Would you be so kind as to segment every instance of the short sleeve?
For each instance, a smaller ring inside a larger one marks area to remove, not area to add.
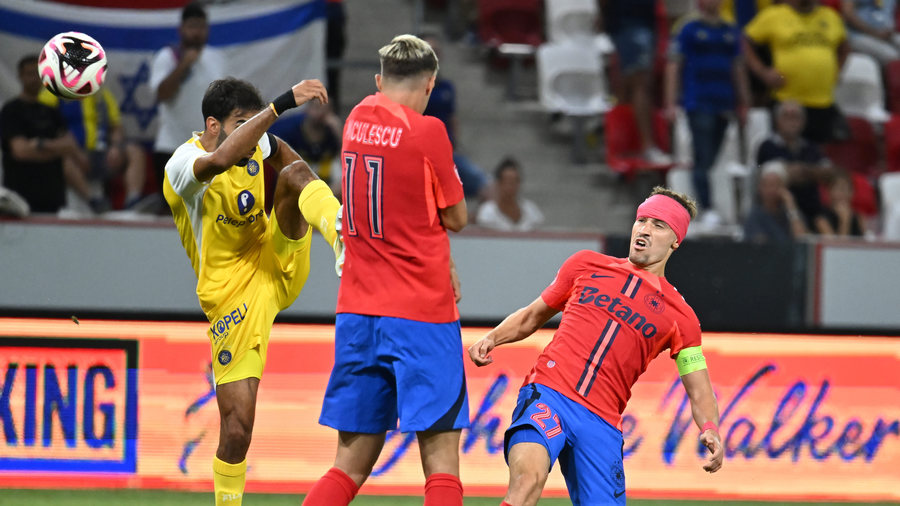
[[[847,39],[847,34],[845,25],[841,17],[835,12],[831,8],[823,7],[828,11],[829,15],[832,19],[828,26],[834,27],[835,33],[835,40],[838,45]]]
[[[441,121],[435,118],[425,117],[427,133],[423,138],[428,139],[425,157],[430,163],[436,179],[436,199],[439,208],[447,208],[460,202],[464,197],[462,183],[453,160],[453,150],[446,129]]]
[[[588,250],[582,250],[569,257],[562,265],[558,271],[554,279],[548,287],[544,289],[541,295],[542,300],[549,306],[560,311],[564,309],[566,302],[571,295],[574,285],[579,273],[579,269],[585,262],[586,256],[592,253]]]
[[[198,192],[207,184],[197,180],[194,171],[194,164],[197,158],[207,155],[207,152],[192,143],[186,143],[179,147],[173,154],[165,166],[166,175],[174,191],[183,198],[189,197]]]
[[[756,44],[766,44],[770,42],[772,37],[773,24],[773,13],[777,15],[771,7],[762,10],[744,27],[744,34]]]
[[[173,50],[169,47],[165,47],[156,53],[152,61],[149,81],[149,85],[155,96],[158,87],[162,82],[174,69],[177,64]]]
[[[688,49],[688,45],[686,43],[687,35],[690,25],[685,23],[680,29],[673,33],[669,46],[668,53],[668,57],[670,61],[679,61],[684,58],[686,49]]]
[[[701,345],[701,331],[699,321],[691,310],[690,317],[676,321],[670,345],[670,358],[677,358],[678,353],[684,349]]]
[[[258,145],[260,149],[264,160],[269,158],[272,154],[272,150],[270,141],[268,133],[264,133],[259,140]]]

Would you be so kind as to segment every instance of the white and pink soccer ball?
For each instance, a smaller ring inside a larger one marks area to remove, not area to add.
[[[54,94],[60,97],[70,99],[80,99],[96,93],[104,82],[108,65],[105,51],[95,39],[83,33],[73,31],[58,34],[50,39],[44,46],[39,56],[38,68],[43,85]]]

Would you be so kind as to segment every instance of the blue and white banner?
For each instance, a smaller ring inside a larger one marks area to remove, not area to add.
[[[84,7],[37,0],[0,0],[0,93],[0,100],[6,101],[20,93],[16,64],[22,56],[39,53],[44,43],[57,33],[68,31],[80,31],[97,39],[107,52],[109,71],[105,84],[118,99],[122,112],[124,126],[129,136],[146,141],[153,139],[156,129],[155,93],[148,85],[153,54],[164,46],[177,44],[181,9],[145,10]],[[207,10],[210,22],[209,45],[219,48],[226,58],[228,75],[248,80],[258,87],[265,101],[277,95],[302,79],[316,78],[325,81],[325,0],[262,0],[209,6]],[[198,120],[198,130],[203,127]]]

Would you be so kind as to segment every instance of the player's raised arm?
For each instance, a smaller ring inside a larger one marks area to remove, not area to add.
[[[723,464],[724,450],[718,430],[719,418],[718,406],[708,372],[705,366],[705,360],[702,360],[702,368],[685,373],[685,367],[696,367],[701,362],[702,354],[699,347],[687,348],[681,351],[678,356],[678,363],[682,381],[691,403],[693,419],[701,431],[700,439],[712,454],[703,469],[711,473],[719,470]]]
[[[194,164],[194,174],[199,181],[206,181],[228,169],[247,156],[248,151],[252,151],[264,133],[284,111],[296,107],[314,99],[327,103],[327,93],[324,86],[320,81],[314,79],[302,81],[293,86],[291,90],[274,99],[269,105],[237,128],[207,156],[199,157]],[[221,122],[208,115],[206,119],[206,128],[225,128]]]
[[[497,346],[522,340],[528,337],[540,328],[559,311],[546,304],[540,296],[527,306],[516,311],[506,318],[483,338],[468,348],[470,358],[476,365],[483,366],[493,362],[490,352]]]

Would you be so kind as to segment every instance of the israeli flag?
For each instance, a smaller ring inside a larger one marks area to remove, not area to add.
[[[7,101],[20,93],[16,64],[26,54],[38,54],[46,41],[58,33],[69,31],[83,32],[95,38],[107,52],[109,71],[104,84],[119,100],[125,130],[130,137],[151,142],[156,132],[155,92],[148,85],[152,60],[157,50],[169,45],[177,45],[181,9],[113,9],[77,6],[38,0],[0,0],[0,100]],[[209,45],[219,48],[226,60],[227,74],[252,82],[260,91],[264,100],[274,98],[302,79],[316,78],[325,82],[325,20],[326,0],[264,0],[207,6],[207,13],[210,23]],[[197,103],[198,130],[203,128],[199,103]]]

